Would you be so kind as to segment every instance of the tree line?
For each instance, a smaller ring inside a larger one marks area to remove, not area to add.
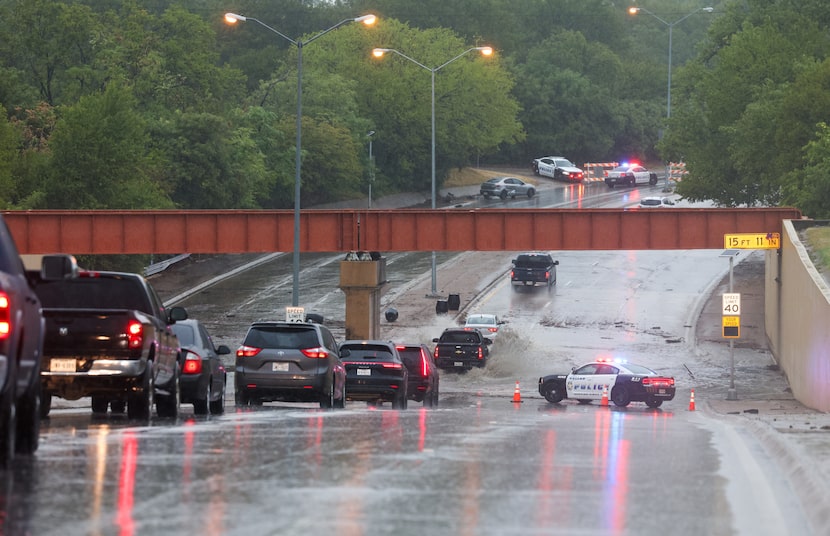
[[[655,0],[641,3],[638,15],[605,0],[462,0],[454,1],[359,0],[328,2],[292,0],[185,0],[175,3],[152,0],[0,0],[0,58],[0,207],[5,209],[192,208],[290,208],[293,204],[299,42],[315,39],[302,49],[302,206],[364,196],[373,175],[373,194],[431,190],[431,81],[435,81],[436,177],[440,185],[452,169],[478,163],[528,165],[532,158],[557,153],[576,161],[685,160],[689,173],[677,190],[689,199],[710,199],[727,206],[787,202],[818,218],[830,209],[826,168],[830,163],[830,137],[827,126],[827,26],[830,10],[821,0],[737,0],[717,3],[709,14],[702,0]],[[668,32],[672,31],[672,120],[666,120]],[[340,22],[372,12],[379,18],[374,25],[345,24],[317,39],[316,35]],[[255,19],[229,26],[222,18],[229,11]],[[495,49],[490,57],[466,50],[485,45]],[[399,51],[376,59],[370,52],[377,47]],[[372,139],[374,166],[370,166],[367,146]]]

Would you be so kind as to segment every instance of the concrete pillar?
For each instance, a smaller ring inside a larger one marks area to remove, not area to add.
[[[346,295],[345,328],[345,339],[359,339],[364,340],[380,338],[380,301],[382,285],[386,282],[385,257],[379,257],[375,260],[359,260],[368,257],[366,253],[359,255],[350,253],[345,260],[340,262],[340,287]]]

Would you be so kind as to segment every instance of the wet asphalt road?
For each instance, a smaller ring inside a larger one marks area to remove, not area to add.
[[[43,429],[41,447],[33,460],[20,460],[5,477],[4,534],[349,534],[430,534],[509,535],[518,534],[801,534],[810,532],[788,488],[754,438],[729,429],[702,412],[689,412],[683,395],[653,411],[636,402],[626,409],[573,403],[549,404],[534,393],[537,375],[563,371],[598,353],[627,352],[673,373],[683,385],[683,366],[696,357],[665,340],[681,337],[697,298],[721,270],[703,257],[665,259],[647,254],[606,253],[593,258],[577,252],[562,257],[557,288],[550,295],[517,293],[502,284],[489,287],[475,306],[502,311],[510,324],[494,346],[494,357],[487,370],[442,374],[440,407],[428,410],[413,402],[405,411],[350,402],[344,410],[322,410],[312,405],[272,404],[237,412],[229,392],[224,416],[193,417],[190,407],[175,421],[155,420],[148,426],[113,415],[93,419],[83,401],[54,410]],[[277,261],[185,301],[191,315],[227,330],[214,336],[235,349],[251,318],[271,315],[290,300],[290,260]],[[342,307],[338,293],[325,283],[339,256],[304,256],[303,299],[333,318]],[[403,254],[391,278],[402,285],[420,276],[429,254]],[[437,329],[433,319],[424,318],[424,327],[400,332],[408,338],[425,336]],[[521,378],[523,402],[512,403],[512,385]],[[677,272],[694,264],[694,277],[677,284]],[[618,203],[635,192],[616,193]],[[717,379],[723,370],[714,366],[710,375]],[[573,190],[581,186],[563,185],[560,190]]]

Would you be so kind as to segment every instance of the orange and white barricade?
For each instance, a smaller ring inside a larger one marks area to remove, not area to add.
[[[670,162],[668,166],[669,170],[669,180],[677,182],[681,181],[687,173],[686,166],[685,162]]]
[[[584,172],[584,180],[591,181],[604,181],[606,174],[608,170],[616,167],[620,164],[616,162],[604,162],[600,163],[585,163],[582,168]]]

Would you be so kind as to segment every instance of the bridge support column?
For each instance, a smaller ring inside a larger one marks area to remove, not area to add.
[[[386,282],[386,259],[377,255],[370,256],[366,253],[350,253],[345,260],[340,262],[340,287],[346,295],[345,325],[346,331],[345,335],[346,339],[376,339],[380,337],[380,298],[382,285]],[[368,257],[374,260],[360,260]]]

